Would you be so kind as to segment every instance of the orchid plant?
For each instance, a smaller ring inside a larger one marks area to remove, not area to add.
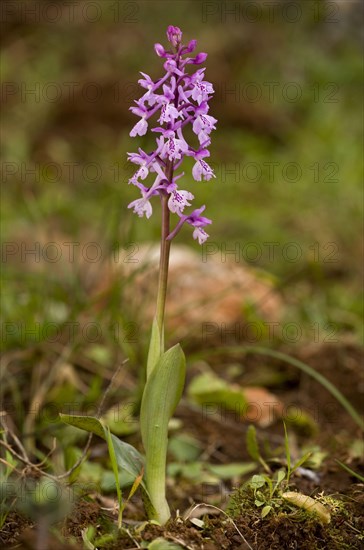
[[[196,181],[209,180],[215,176],[212,169],[205,159],[209,157],[210,133],[215,129],[216,119],[209,114],[209,102],[214,92],[212,84],[204,80],[205,68],[199,68],[191,74],[188,70],[189,65],[199,66],[207,59],[207,53],[192,54],[196,47],[196,40],[191,40],[186,46],[182,42],[182,32],[178,27],[168,26],[167,37],[171,47],[167,50],[158,42],[154,47],[156,54],[164,60],[164,76],[154,81],[144,72],[139,83],[146,91],[130,110],[140,118],[129,133],[131,137],[144,136],[156,120],[155,126],[149,130],[156,134],[154,151],[148,153],[139,148],[137,153],[128,153],[129,161],[137,165],[137,170],[128,182],[139,189],[141,196],[128,205],[138,216],[150,218],[153,212],[152,197],[160,196],[162,218],[159,279],[155,318],[153,322],[146,371],[147,375],[141,404],[140,419],[142,441],[145,451],[145,460],[134,448],[112,435],[99,419],[61,415],[64,421],[100,435],[108,442],[109,451],[119,466],[132,474],[141,486],[148,515],[162,524],[166,523],[171,515],[167,501],[165,484],[168,437],[168,424],[182,395],[185,377],[185,358],[179,343],[165,352],[164,345],[164,321],[170,248],[171,242],[186,223],[193,227],[193,236],[201,245],[209,237],[204,228],[212,222],[203,215],[205,205],[187,213],[194,196],[190,191],[179,188],[179,181],[185,174],[179,170],[186,156],[192,157],[195,162],[192,169],[192,176]],[[195,143],[191,144],[186,141],[183,132],[188,126],[192,127]],[[146,185],[148,176],[153,176],[153,183]],[[176,216],[173,228],[171,214]]]

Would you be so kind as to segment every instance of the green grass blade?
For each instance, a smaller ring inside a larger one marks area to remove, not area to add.
[[[309,451],[303,455],[293,466],[291,472],[291,473],[293,472],[304,464],[312,455],[313,454],[312,451]]]
[[[291,472],[291,457],[290,452],[288,435],[286,425],[284,421],[283,420],[284,432],[285,452],[286,456],[287,468],[287,481],[288,483],[290,478]]]
[[[256,436],[256,430],[254,426],[253,425],[249,425],[246,436],[246,442],[247,450],[250,456],[253,460],[259,461],[260,459],[260,455],[259,448]]]
[[[117,495],[119,507],[118,518],[118,527],[120,531],[122,524],[123,503],[122,500],[122,493],[120,485],[119,473],[119,469],[117,461],[115,449],[113,444],[112,435],[110,431],[109,427],[107,427],[106,432],[106,440],[107,442],[109,455],[114,475]]]
[[[361,481],[363,484],[364,482],[364,477],[359,474],[343,463],[337,459],[335,459],[336,462],[351,475],[355,477]]]

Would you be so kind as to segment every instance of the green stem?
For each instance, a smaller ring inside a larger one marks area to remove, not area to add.
[[[152,506],[149,515],[163,525],[170,519],[170,511],[166,497],[166,463],[168,439],[168,425],[165,426],[165,433],[162,437],[158,437],[160,427],[153,414],[145,416],[141,411],[142,434],[145,425],[147,435],[153,432],[155,436],[150,440],[145,436],[143,441],[146,453],[146,482]],[[164,322],[168,277],[170,246],[170,241],[166,239],[170,233],[170,213],[168,205],[168,193],[161,194],[162,222],[159,275],[155,321],[153,325],[147,365],[147,383],[152,380],[151,375],[159,359],[164,353]],[[173,176],[173,162],[168,161],[165,170],[166,179],[171,183]],[[145,398],[146,386],[144,390],[143,400]]]
[[[156,317],[160,333],[160,343],[161,355],[164,351],[164,321],[166,297],[168,281],[169,258],[170,252],[170,243],[167,239],[170,232],[170,212],[168,206],[168,196],[163,194],[161,198],[162,210],[162,231],[161,236],[160,259],[159,277],[157,298]],[[169,161],[167,164],[165,172],[167,180],[171,183],[173,176],[173,162]]]
[[[166,196],[162,196],[162,230],[160,254],[160,258],[159,277],[157,298],[156,317],[161,337],[161,353],[163,353],[163,342],[164,320],[166,297],[168,278],[169,257],[170,249],[170,241],[165,240],[169,234],[169,220],[168,197]]]

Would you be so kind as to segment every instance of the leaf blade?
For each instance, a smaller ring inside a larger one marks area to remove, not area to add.
[[[158,323],[156,317],[154,317],[152,327],[150,343],[148,352],[147,365],[147,380],[152,372],[156,364],[160,358],[163,352],[161,348],[161,335]]]
[[[111,438],[115,452],[116,460],[119,468],[126,471],[136,478],[140,475],[141,468],[144,467],[144,458],[134,447],[111,434]],[[81,415],[74,415],[60,414],[61,420],[67,424],[99,436],[107,442],[108,440],[107,429],[98,418]],[[145,484],[143,481],[142,486],[146,490]]]

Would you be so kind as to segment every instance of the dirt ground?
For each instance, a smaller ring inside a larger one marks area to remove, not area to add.
[[[350,417],[324,388],[308,376],[277,360],[268,359],[270,368],[279,373],[281,382],[270,388],[286,406],[292,402],[314,418],[318,428],[314,434],[298,430],[290,433],[298,452],[308,441],[327,453],[313,480],[301,475],[292,475],[290,488],[311,496],[327,495],[343,505],[333,506],[331,524],[325,525],[314,517],[290,510],[279,510],[262,519],[258,509],[242,507],[228,518],[224,511],[235,486],[229,479],[216,486],[192,484],[182,478],[170,483],[168,489],[173,518],[164,528],[148,524],[138,531],[137,527],[145,520],[141,499],[136,495],[127,506],[124,515],[128,533],[120,534],[118,539],[102,546],[109,549],[123,548],[132,549],[160,537],[190,549],[219,550],[254,548],[258,550],[273,549],[362,549],[364,526],[363,511],[364,500],[363,483],[339,466],[335,459],[348,463],[355,472],[364,476],[364,462],[362,457],[349,457],[350,442],[360,437],[358,428]],[[234,415],[201,415],[201,411],[183,400],[176,414],[188,434],[198,440],[212,463],[226,464],[251,460],[246,450],[245,439],[248,424]],[[359,411],[363,404],[362,350],[351,342],[284,351],[305,361],[334,382]],[[79,501],[67,518],[52,527],[44,548],[82,548],[81,531],[92,524],[100,535],[115,527],[116,513],[107,508],[100,495],[91,495]],[[39,549],[38,530],[29,520],[14,511],[9,514],[0,535],[1,548],[20,548]],[[282,422],[277,418],[268,428],[257,428],[258,440],[275,448],[283,444]],[[237,382],[244,387],[259,370],[262,360],[257,355],[251,354],[244,359],[244,369]],[[221,375],[231,358],[216,356],[210,360],[211,367]],[[193,505],[206,503],[192,513]],[[197,516],[203,523],[197,525],[192,521]]]

